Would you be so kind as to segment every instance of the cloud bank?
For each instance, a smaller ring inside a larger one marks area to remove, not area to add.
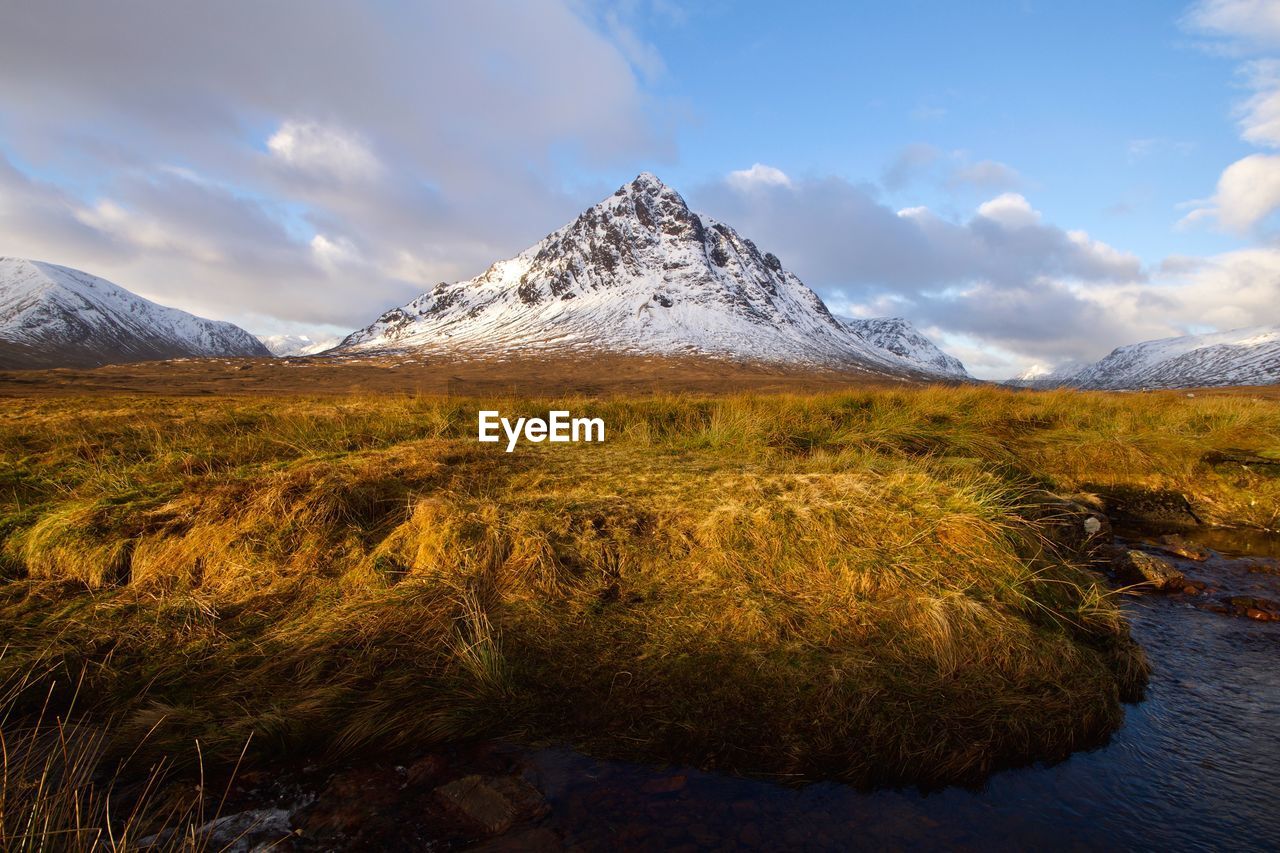
[[[89,269],[162,301],[258,327],[321,323],[350,329],[440,280],[469,276],[542,236],[547,224],[571,217],[604,187],[565,191],[576,171],[674,157],[673,131],[662,104],[643,91],[642,76],[660,73],[660,63],[616,11],[600,22],[571,1],[365,4],[352,0],[209,3],[139,0],[126,9],[89,0],[49,0],[8,15],[0,32],[0,253],[40,257]]]
[[[1067,230],[1047,222],[1024,195],[1010,192],[993,196],[956,221],[923,207],[894,210],[881,201],[877,187],[834,177],[798,179],[758,163],[750,171],[773,176],[769,181],[744,182],[736,171],[694,193],[695,205],[737,226],[772,251],[828,300],[834,310],[865,316],[896,314],[912,317],[970,361],[978,375],[1004,378],[1032,360],[1055,363],[1070,359],[1095,360],[1122,343],[1181,334],[1210,326],[1224,329],[1280,321],[1280,251],[1261,247],[1208,258],[1170,258],[1150,270],[1136,257],[1078,230]]]

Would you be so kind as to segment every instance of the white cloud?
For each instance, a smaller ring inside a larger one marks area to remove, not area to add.
[[[341,237],[332,239],[322,234],[315,234],[310,243],[311,252],[320,266],[332,272],[343,266],[358,263],[361,259],[360,254],[354,245],[349,239]]]
[[[1009,228],[1023,228],[1037,225],[1041,220],[1041,214],[1032,207],[1025,197],[1017,193],[1005,193],[980,205],[977,209],[978,215],[1001,224]]]
[[[225,260],[217,247],[195,235],[182,236],[158,219],[130,211],[110,199],[101,199],[94,206],[77,209],[74,216],[82,223],[133,249],[156,252],[177,253],[202,264],[217,263]]]
[[[1246,63],[1239,71],[1247,81],[1247,86],[1256,93],[1239,106],[1241,135],[1244,140],[1263,147],[1280,147],[1280,64],[1273,60],[1265,59]]]
[[[1239,160],[1227,167],[1220,176],[1215,194],[1207,203],[1196,207],[1181,220],[1180,224],[1189,225],[1207,219],[1215,219],[1227,229],[1243,234],[1249,233],[1280,207],[1280,155],[1253,154]]]
[[[1169,323],[1180,328],[1202,323],[1223,330],[1263,324],[1280,324],[1280,248],[1250,248],[1226,253],[1185,263],[1171,263],[1158,275],[1154,291],[1166,297],[1172,303],[1160,311]],[[1134,292],[1132,298],[1139,299],[1142,294]]]
[[[267,141],[268,150],[287,166],[321,177],[332,177],[342,181],[372,180],[382,174],[383,166],[364,141],[354,134],[313,122],[285,121]]]
[[[778,168],[759,163],[756,163],[748,169],[730,172],[727,178],[728,182],[736,188],[746,190],[756,187],[790,187],[792,183],[788,175]]]
[[[695,194],[694,203],[775,253],[813,287],[833,289],[851,285],[912,294],[953,283],[981,279],[1007,286],[1042,276],[1067,276],[1090,280],[1141,280],[1143,273],[1138,259],[1099,242],[1040,221],[1040,215],[1022,195],[1006,194],[984,203],[968,221],[953,223],[923,205],[895,210],[879,202],[866,187],[835,178],[793,180],[789,186],[758,186],[747,190],[729,180],[702,187]]]
[[[917,317],[932,318],[954,337],[967,336],[979,346],[955,350],[974,374],[986,378],[1008,377],[1037,362],[1055,364],[1068,360],[1094,361],[1119,345],[1209,329],[1226,330],[1262,324],[1280,324],[1280,249],[1246,249],[1204,258],[1171,258],[1157,267],[1146,281],[1084,282],[1041,279],[1005,292],[980,284],[943,298],[925,297],[913,306]]]
[[[1264,49],[1280,45],[1280,5],[1272,0],[1201,0],[1191,6],[1183,19],[1183,27],[1207,36],[1225,40],[1222,46],[1236,51]]]
[[[1183,227],[1212,219],[1228,230],[1243,234],[1257,230],[1280,205],[1280,155],[1253,154],[1238,160],[1226,167],[1219,178],[1215,195],[1206,203],[1189,203],[1193,208],[1178,224]],[[1184,28],[1214,38],[1217,48],[1236,55],[1280,49],[1280,3],[1270,0],[1203,0],[1193,5],[1183,20]],[[1241,136],[1246,141],[1263,148],[1280,148],[1280,60],[1263,58],[1243,63],[1238,70],[1254,94],[1237,106]]]
[[[1104,267],[1121,267],[1131,264],[1134,259],[1133,255],[1117,249],[1102,241],[1093,238],[1086,232],[1082,230],[1070,230],[1066,232],[1067,238],[1085,254],[1095,259]]]

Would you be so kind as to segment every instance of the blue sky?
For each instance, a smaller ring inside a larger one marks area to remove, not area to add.
[[[1208,194],[1224,164],[1248,153],[1231,116],[1235,71],[1232,63],[1200,49],[1178,24],[1184,8],[1172,3],[904,2],[876,4],[712,4],[688,11],[680,22],[651,17],[644,31],[667,66],[653,88],[687,103],[694,120],[681,131],[680,161],[662,170],[678,185],[694,184],[738,164],[765,162],[793,175],[838,173],[852,180],[876,181],[905,146],[918,142],[1008,164],[1023,176],[1025,188],[1050,220],[1098,233],[1151,261],[1175,252],[1221,251],[1239,242],[1210,231],[1176,233],[1177,204]],[[919,182],[885,195],[893,204],[961,207],[981,198],[976,190],[957,196]]]
[[[348,1],[207,4],[142,0],[119,6],[80,0],[9,7],[0,34],[0,252],[79,266],[162,302],[266,332],[336,332],[354,329],[440,280],[468,278],[546,234],[641,170],[653,171],[702,209],[774,251],[839,312],[906,315],[985,377],[1007,376],[1030,365],[1099,357],[1121,343],[1190,331],[1280,322],[1280,255],[1273,230],[1280,189],[1280,3],[1263,0],[1203,0],[1191,3],[908,2],[810,3],[533,0],[517,3],[363,3]]]

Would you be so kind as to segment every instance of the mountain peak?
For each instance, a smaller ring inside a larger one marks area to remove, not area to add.
[[[642,171],[637,176],[628,186],[633,189],[637,190],[648,189],[655,189],[659,191],[671,188],[653,173],[646,171]]]
[[[872,344],[833,317],[821,299],[779,261],[729,226],[693,212],[679,193],[652,174],[644,173],[516,257],[497,262],[474,280],[440,285],[345,339],[339,350],[390,353],[408,350],[481,354],[559,350],[707,356],[764,362],[822,364],[882,375],[920,374],[922,367]]]
[[[694,215],[682,195],[650,172],[641,172],[634,180],[618,188],[613,194],[585,212],[583,216],[604,212],[636,217],[649,228],[670,216],[685,223]]]

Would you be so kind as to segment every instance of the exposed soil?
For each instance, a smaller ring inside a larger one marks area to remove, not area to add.
[[[772,392],[837,390],[851,386],[906,384],[862,371],[746,363],[708,359],[602,354],[575,356],[545,354],[508,359],[457,361],[438,356],[386,359],[348,359],[324,357],[276,359],[194,359],[112,365],[94,369],[63,369],[0,372],[0,397],[118,393],[169,395],[343,395],[356,393],[477,395],[512,394],[640,395],[667,392],[712,393],[738,391]]]
[[[239,394],[254,395],[441,394],[467,396],[494,394],[579,394],[591,396],[639,395],[668,392],[708,393],[832,391],[847,387],[896,386],[915,384],[854,369],[843,370],[810,366],[736,362],[702,357],[674,357],[594,353],[572,354],[550,353],[462,360],[441,356],[379,357],[235,358],[185,359],[110,365],[103,367],[0,371],[0,397],[118,393],[192,396]],[[1280,385],[1186,390],[1187,396],[1243,396],[1280,399]]]

